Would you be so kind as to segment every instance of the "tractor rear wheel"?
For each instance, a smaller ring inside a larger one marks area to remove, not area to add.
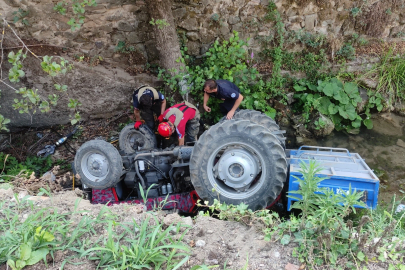
[[[252,122],[263,126],[268,129],[271,133],[277,137],[280,142],[280,143],[285,149],[285,138],[282,132],[280,132],[280,129],[276,122],[272,118],[261,112],[253,110],[249,110],[245,109],[246,110],[240,110],[235,113],[233,117],[233,119],[238,120],[248,120]]]
[[[248,204],[250,209],[255,210],[264,208],[272,203],[280,193],[286,180],[287,172],[287,164],[285,152],[277,137],[271,134],[268,129],[260,125],[244,120],[229,120],[214,125],[201,136],[194,147],[189,166],[192,183],[200,198],[213,203],[214,199],[218,199],[222,202],[235,205],[242,203]]]

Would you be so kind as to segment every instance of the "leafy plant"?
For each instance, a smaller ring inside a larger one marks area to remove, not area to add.
[[[80,29],[84,22],[85,18],[84,14],[85,14],[86,9],[85,11],[86,6],[96,6],[97,4],[96,0],[82,0],[84,1],[76,0],[72,0],[70,6],[72,10],[73,15],[67,23],[67,24],[71,26],[71,31],[74,31]],[[53,8],[54,10],[62,15],[66,15],[67,14],[67,10],[66,6],[68,6],[68,4],[64,1],[60,2],[58,2]]]
[[[177,240],[169,232],[173,230],[180,234],[181,222],[175,226],[173,225],[164,230],[156,217],[147,216],[139,225],[135,222],[129,226],[125,225],[123,227],[128,234],[128,238],[122,238],[123,235],[115,236],[112,231],[113,223],[109,221],[107,232],[109,237],[103,241],[103,247],[98,247],[92,248],[81,254],[81,256],[85,256],[91,253],[94,254],[88,259],[99,261],[98,267],[106,266],[113,267],[118,267],[119,269],[136,268],[148,268],[153,267],[160,270],[164,263],[168,269],[177,268],[186,262],[189,257],[187,253],[177,253],[178,250],[185,252],[189,251],[188,247],[180,242],[184,236],[184,232]],[[154,222],[151,226],[151,218]]]
[[[226,79],[236,84],[239,88],[244,96],[242,106],[251,109],[258,109],[263,111],[271,117],[275,117],[275,110],[268,105],[268,100],[272,97],[271,92],[268,87],[269,85],[261,80],[259,73],[254,67],[250,67],[248,61],[253,61],[252,57],[249,59],[246,49],[247,43],[239,38],[238,32],[234,32],[234,35],[221,43],[217,39],[211,48],[206,53],[203,62],[197,65],[187,54],[187,47],[182,50],[183,57],[177,60],[182,62],[186,65],[183,69],[177,72],[177,75],[173,76],[168,73],[164,70],[159,70],[159,75],[171,89],[180,91],[178,82],[185,79],[189,85],[193,85],[191,92],[197,100],[202,100],[201,90],[202,90],[205,80],[210,79]],[[221,119],[221,115],[217,106],[212,106],[212,111],[210,116],[217,120]],[[209,102],[215,104],[219,101],[210,98]]]
[[[119,41],[117,45],[114,49],[114,51],[126,54],[127,53],[129,53],[135,51],[135,48],[132,46],[128,46],[125,41]]]
[[[340,48],[336,53],[336,56],[346,59],[350,60],[354,60],[355,58],[355,54],[356,52],[354,47],[350,44],[346,44]]]
[[[27,17],[29,15],[29,11],[21,8],[19,8],[18,11],[14,11],[12,14],[14,15],[13,20],[14,23],[16,23],[20,20],[24,25],[28,26],[29,24],[28,20],[24,17]]]
[[[168,26],[170,25],[165,19],[161,20],[163,19],[156,19],[156,21],[153,17],[149,23],[150,23],[150,24],[155,26],[155,24],[158,28],[159,29],[163,29],[163,28]]]
[[[331,78],[333,79],[323,81],[318,80],[317,84],[313,84],[305,80],[300,80],[294,85],[294,89],[297,93],[293,96],[299,100],[297,110],[302,111],[306,120],[309,121],[309,115],[314,111],[319,112],[324,115],[330,117],[335,125],[336,130],[348,130],[360,128],[362,122],[366,127],[370,127],[369,122],[371,121],[368,116],[364,121],[356,111],[357,104],[362,101],[356,83],[344,83],[336,78]]]
[[[20,270],[26,266],[33,265],[40,261],[41,259],[45,259],[50,250],[49,251],[48,245],[52,243],[55,238],[52,234],[42,229],[42,227],[38,227],[35,229],[35,233],[29,232],[24,235],[24,241],[19,248],[16,256],[11,256],[11,258],[7,260],[7,265],[11,267],[14,270]]]
[[[323,46],[326,42],[326,36],[322,34],[313,33],[304,31],[303,30],[299,30],[292,33],[294,36],[294,38],[298,40],[303,44],[311,48],[315,49]]]
[[[393,48],[390,48],[388,52],[381,58],[381,62],[376,64],[373,68],[364,74],[361,78],[367,78],[378,81],[377,88],[377,92],[382,94],[387,97],[387,103],[391,104],[398,100],[401,100],[405,98],[405,93],[403,89],[405,89],[405,60],[404,56],[399,55],[393,56]]]
[[[0,152],[0,182],[8,182],[12,180],[17,176],[25,177],[29,177],[32,173],[36,173],[38,177],[39,176],[51,169],[53,165],[52,160],[49,156],[45,158],[41,157],[33,156],[28,156],[24,162],[19,162],[15,157],[8,155],[3,152]]]

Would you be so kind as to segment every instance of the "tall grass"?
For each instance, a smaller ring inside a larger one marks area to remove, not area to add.
[[[388,99],[388,103],[391,104],[397,101],[402,101],[405,97],[405,55],[393,55],[393,48],[390,48],[388,52],[381,57],[381,61],[375,65],[372,69],[367,72],[359,78],[366,78],[378,81],[376,90],[381,93],[385,95]]]

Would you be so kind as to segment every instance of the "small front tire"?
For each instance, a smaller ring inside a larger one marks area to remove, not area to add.
[[[105,189],[116,185],[120,180],[123,169],[123,164],[122,159],[118,151],[114,146],[107,142],[102,140],[92,140],[83,144],[76,153],[74,161],[75,170],[78,173],[83,184],[92,189]]]

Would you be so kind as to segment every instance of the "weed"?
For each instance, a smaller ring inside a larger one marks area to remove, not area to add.
[[[393,48],[390,48],[388,52],[381,58],[381,62],[376,64],[373,68],[364,74],[361,78],[369,78],[378,80],[377,91],[387,97],[387,103],[391,104],[397,100],[401,100],[405,98],[405,94],[403,90],[405,87],[405,61],[404,57],[399,55],[395,56],[393,54]]]
[[[45,158],[41,157],[33,156],[28,156],[24,162],[19,162],[14,156],[7,155],[3,152],[0,152],[0,182],[9,182],[16,177],[29,177],[34,172],[37,176],[41,175],[52,168],[52,160],[49,156]]]
[[[300,80],[294,85],[294,89],[297,93],[293,96],[299,100],[297,106],[299,111],[303,111],[304,119],[309,119],[309,115],[313,112],[319,112],[324,115],[330,117],[334,124],[336,130],[347,130],[359,128],[362,123],[368,128],[370,120],[368,116],[364,121],[357,113],[356,108],[357,104],[362,101],[356,83],[344,83],[336,78],[331,78],[333,79],[323,81],[319,80],[316,85],[305,80]]]
[[[356,52],[354,47],[350,44],[346,44],[340,48],[336,53],[336,56],[346,59],[350,60],[354,60]]]
[[[128,46],[125,41],[119,41],[117,45],[114,49],[115,52],[124,53],[122,54],[127,54],[132,52],[136,50],[135,49],[133,46]]]
[[[29,15],[29,11],[28,10],[24,10],[20,8],[19,7],[18,11],[14,11],[12,14],[14,15],[13,20],[14,23],[17,23],[20,19],[22,23],[23,24],[27,26],[29,25],[29,24],[28,20],[24,17],[27,17]]]
[[[156,21],[153,17],[149,23],[152,25],[156,25],[158,28],[159,29],[163,29],[163,28],[168,26],[170,25],[165,19],[161,20],[163,19],[156,19]]]
[[[268,105],[269,93],[268,85],[261,80],[259,72],[251,64],[253,60],[251,54],[249,55],[245,48],[248,44],[239,38],[239,33],[234,31],[234,35],[220,43],[217,39],[210,49],[206,52],[205,57],[201,63],[194,63],[188,54],[186,46],[182,51],[182,58],[177,60],[183,62],[186,66],[176,76],[172,76],[164,70],[160,70],[159,75],[171,89],[180,91],[181,94],[184,94],[179,87],[178,82],[186,78],[189,85],[193,85],[191,93],[195,95],[196,99],[202,100],[201,90],[206,79],[226,79],[236,84],[239,88],[244,96],[242,106],[249,109],[258,109],[263,111],[267,114],[274,117],[276,111]],[[217,106],[212,106],[212,111],[209,117],[218,120],[222,117]],[[216,104],[220,101],[211,98],[208,102]]]

